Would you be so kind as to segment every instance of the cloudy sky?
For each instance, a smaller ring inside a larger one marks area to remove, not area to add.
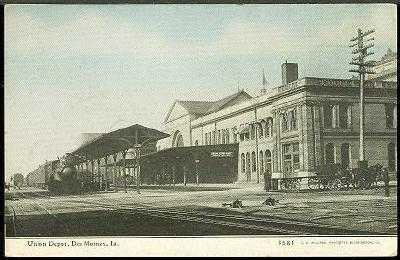
[[[348,78],[350,51],[347,44],[358,26],[375,29],[375,59],[381,57],[389,47],[396,51],[397,33],[397,18],[395,5],[350,5],[186,5],[180,6],[160,5],[89,5],[8,5],[5,9],[5,140],[6,174],[18,172],[27,173],[46,160],[51,160],[74,148],[79,132],[104,132],[131,122],[161,129],[164,116],[174,99],[197,100],[214,100],[236,92],[237,83],[252,95],[258,94],[261,86],[263,68],[271,87],[280,85],[280,64],[285,61],[299,63],[299,76],[332,77]]]

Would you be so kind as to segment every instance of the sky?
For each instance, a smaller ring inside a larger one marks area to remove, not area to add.
[[[252,95],[258,95],[262,84],[262,74],[263,68],[270,87],[281,85],[280,65],[286,61],[299,63],[299,76],[349,78],[351,51],[348,46],[358,27],[366,29],[374,28],[375,45],[373,58],[378,59],[390,48],[397,52],[397,19],[396,6],[389,4],[355,4],[345,5],[6,5],[5,11],[5,171],[7,176],[19,172],[26,174],[45,161],[54,159],[77,147],[80,132],[105,132],[135,123],[162,130],[162,122],[174,100],[216,100],[236,92],[238,86]]]

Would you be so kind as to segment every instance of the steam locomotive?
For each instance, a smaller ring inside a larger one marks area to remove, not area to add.
[[[48,189],[51,194],[78,194],[83,192],[96,191],[100,190],[100,182],[98,177],[91,172],[87,170],[79,171],[74,167],[73,159],[68,155],[58,160],[52,165],[50,173],[48,177],[47,184]],[[104,184],[102,188],[106,188]]]

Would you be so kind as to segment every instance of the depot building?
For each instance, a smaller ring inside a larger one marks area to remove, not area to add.
[[[217,147],[221,153],[228,145],[237,144],[237,159],[230,161],[234,166],[228,168],[232,178],[226,178],[229,182],[254,183],[267,182],[271,189],[279,189],[281,179],[289,178],[304,178],[301,183],[306,184],[308,176],[313,175],[318,166],[325,163],[339,163],[346,167],[354,168],[358,167],[359,153],[359,98],[359,81],[355,79],[320,78],[310,77],[298,78],[298,63],[283,63],[282,68],[282,85],[277,87],[264,88],[259,96],[253,97],[243,90],[215,101],[195,101],[177,100],[171,106],[165,118],[163,131],[170,136],[157,142],[157,154],[169,149],[182,147]],[[397,72],[395,77],[387,78],[377,77],[367,80],[364,85],[365,105],[365,157],[369,165],[380,164],[388,168],[393,175],[397,170],[397,83]],[[194,157],[182,161],[193,166]],[[382,60],[377,63],[382,68]],[[210,155],[213,151],[207,148]],[[188,171],[194,171],[192,166]]]

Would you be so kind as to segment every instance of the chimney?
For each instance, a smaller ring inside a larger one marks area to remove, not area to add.
[[[281,67],[282,71],[282,85],[286,85],[298,79],[298,64],[296,63],[287,63],[287,61],[284,63],[283,63]]]

